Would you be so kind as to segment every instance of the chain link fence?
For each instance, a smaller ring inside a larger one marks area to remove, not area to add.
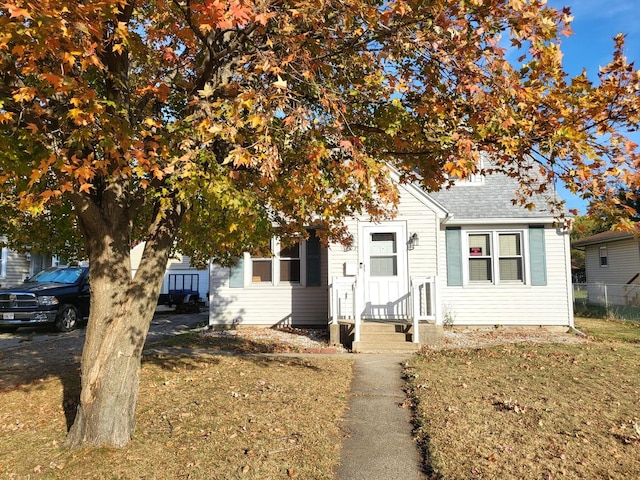
[[[623,320],[640,320],[640,284],[612,284],[590,283],[573,283],[574,312],[578,316],[593,316]]]

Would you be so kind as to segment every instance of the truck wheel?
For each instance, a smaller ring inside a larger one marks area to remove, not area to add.
[[[78,311],[76,307],[72,305],[67,304],[60,307],[59,311],[56,317],[55,326],[56,330],[60,332],[68,332],[72,331],[76,329],[78,324]]]
[[[191,313],[199,313],[200,311],[199,305],[197,300],[198,299],[193,297],[189,300],[188,304],[188,308]]]

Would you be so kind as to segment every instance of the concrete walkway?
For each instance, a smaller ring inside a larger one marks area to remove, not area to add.
[[[421,473],[421,459],[417,446],[412,439],[411,410],[401,406],[406,397],[402,389],[401,364],[408,356],[397,354],[359,354],[355,356],[354,377],[351,387],[349,406],[344,425],[340,464],[336,472],[338,480],[425,480],[426,476]]]

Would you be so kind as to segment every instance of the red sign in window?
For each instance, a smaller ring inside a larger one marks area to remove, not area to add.
[[[470,247],[470,256],[482,256],[482,247]]]

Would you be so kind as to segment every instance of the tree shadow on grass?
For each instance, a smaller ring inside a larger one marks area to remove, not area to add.
[[[283,357],[279,356],[299,353],[303,353],[299,347],[284,343],[265,340],[255,340],[218,331],[218,334],[205,336],[199,333],[192,333],[167,338],[148,346],[143,357],[143,363],[153,363],[163,368],[168,369],[183,367],[189,362],[214,361],[213,356],[239,356],[258,364],[267,365],[281,363]],[[317,369],[317,367],[310,365],[301,358],[287,357],[287,364],[292,365],[298,364],[306,368]]]
[[[26,391],[37,388],[42,382],[55,378],[59,379],[63,388],[62,404],[64,411],[67,429],[73,424],[79,402],[81,385],[80,378],[80,364],[82,348],[82,342],[73,342],[63,339],[53,346],[47,342],[34,343],[25,348],[8,350],[2,353],[2,362],[0,368],[0,395],[4,392],[19,389]],[[156,340],[146,345],[143,351],[142,364],[154,364],[164,369],[189,368],[204,361],[219,363],[220,359],[215,357],[222,355],[237,355],[255,363],[266,366],[282,364],[283,358],[277,354],[299,353],[296,348],[283,343],[249,339],[245,337],[230,335],[205,336],[194,332]],[[318,370],[319,368],[301,358],[288,357],[285,362],[290,366]]]
[[[51,379],[58,378],[62,385],[62,404],[68,429],[75,418],[76,410],[80,397],[80,357],[82,349],[80,342],[79,347],[72,342],[60,342],[59,348],[53,349],[48,342],[40,342],[23,349],[14,349],[3,354],[0,372],[0,396],[4,392],[20,389],[27,392],[31,389],[37,388],[41,383]]]
[[[275,354],[304,353],[305,347],[299,344],[269,338],[267,333],[263,339],[258,333],[257,338],[241,334],[234,330],[211,330],[205,333],[197,332],[170,337],[148,344],[147,348],[159,349],[188,347],[197,350],[203,350],[211,353],[242,354]],[[317,341],[322,339],[321,335],[310,330],[273,328],[274,329],[258,328],[254,331],[269,332],[279,332],[292,333],[301,337],[307,337],[312,340]]]

